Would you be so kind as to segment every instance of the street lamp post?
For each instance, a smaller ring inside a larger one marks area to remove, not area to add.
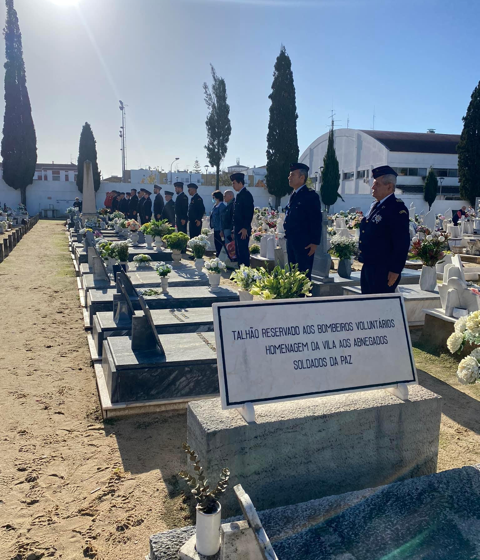
[[[176,157],[171,164],[171,171],[170,169],[172,183],[171,184],[173,183],[173,176],[172,178],[173,170],[173,164],[181,158],[177,157]]]
[[[207,184],[207,175],[209,166],[207,165],[203,166],[205,167],[205,187]]]
[[[440,196],[442,196],[442,187],[444,179],[444,177],[439,177],[438,179],[440,183]]]

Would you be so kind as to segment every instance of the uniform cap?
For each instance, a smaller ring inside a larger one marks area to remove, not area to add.
[[[147,190],[148,189],[143,189],[143,192],[148,196],[152,194],[151,191]]]
[[[168,195],[173,196],[174,193],[170,191],[165,191],[165,195]]]
[[[174,187],[179,187],[183,189],[184,185],[184,183],[182,182],[175,182],[174,185]]]
[[[300,163],[296,162],[290,164],[290,171],[301,170],[306,170],[307,172],[309,171],[309,167],[307,165]]]
[[[155,184],[154,187],[154,189],[157,189],[162,190],[162,187],[159,185]]]
[[[189,183],[187,186],[187,188],[189,188],[198,189],[198,185],[193,183]]]
[[[398,176],[398,174],[392,167],[388,166],[381,166],[376,168],[372,169],[372,176],[375,180],[376,179],[384,175],[391,175]]]
[[[230,179],[232,182],[234,181],[241,182],[239,181],[244,181],[245,175],[244,173],[232,173],[234,174],[230,175]]]

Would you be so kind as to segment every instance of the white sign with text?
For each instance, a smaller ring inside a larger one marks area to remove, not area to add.
[[[220,390],[223,408],[239,407],[248,402],[255,404],[369,389],[392,387],[400,383],[416,383],[416,374],[403,298],[400,294],[277,300],[258,302],[213,304]]]

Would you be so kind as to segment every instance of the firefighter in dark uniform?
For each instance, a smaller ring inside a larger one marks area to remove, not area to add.
[[[148,190],[144,188],[144,202],[142,208],[143,212],[142,223],[148,223],[151,221],[152,217],[152,201],[150,197],[152,193]]]
[[[189,195],[192,197],[189,206],[188,211],[189,233],[191,239],[201,234],[202,224],[202,220],[205,213],[205,208],[203,200],[197,192],[198,186],[193,183],[187,185]]]
[[[300,163],[292,163],[290,167],[289,184],[294,190],[290,197],[286,210],[284,223],[285,235],[287,242],[287,253],[289,264],[297,264],[300,272],[305,272],[310,279],[313,266],[315,251],[321,240],[322,226],[322,219],[320,199],[317,193],[306,186],[309,169],[307,165]]]
[[[397,174],[390,166],[382,166],[372,170],[373,183],[372,190],[373,197],[377,200],[372,205],[368,213],[363,219],[360,226],[359,255],[359,261],[363,263],[361,275],[361,288],[363,294],[393,293],[399,284],[410,246],[409,223],[409,213],[404,203],[394,195]]]
[[[163,197],[160,193],[162,189],[162,187],[158,185],[154,185],[154,194],[156,195],[154,201],[154,210],[153,215],[155,220],[160,220],[161,218],[164,206],[165,205]]]
[[[135,189],[131,189],[131,197],[129,202],[129,206],[128,215],[129,219],[133,219],[137,220],[138,208],[139,199],[137,195],[137,190]]]
[[[165,205],[162,212],[161,220],[168,220],[172,227],[175,227],[175,205],[173,199],[173,192],[169,191],[165,191]]]
[[[236,257],[239,265],[250,266],[250,262],[249,241],[252,229],[251,224],[254,213],[254,203],[252,195],[245,186],[245,175],[242,173],[235,173],[230,176],[233,187],[237,194],[233,211],[233,222],[235,245]]]
[[[139,190],[139,191],[138,214],[137,221],[138,221],[142,224],[146,223],[145,222],[144,209],[143,207],[145,202],[145,189],[143,188]]]
[[[174,183],[176,195],[175,206],[176,222],[177,230],[180,232],[187,233],[188,206],[188,198],[183,191],[184,185],[183,181]]]

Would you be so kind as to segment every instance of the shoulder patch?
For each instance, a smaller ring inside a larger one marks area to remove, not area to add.
[[[399,198],[396,198],[396,201],[399,202],[403,203],[403,200]]]
[[[405,213],[406,215],[407,211],[406,210],[402,210],[398,213],[400,214]]]

